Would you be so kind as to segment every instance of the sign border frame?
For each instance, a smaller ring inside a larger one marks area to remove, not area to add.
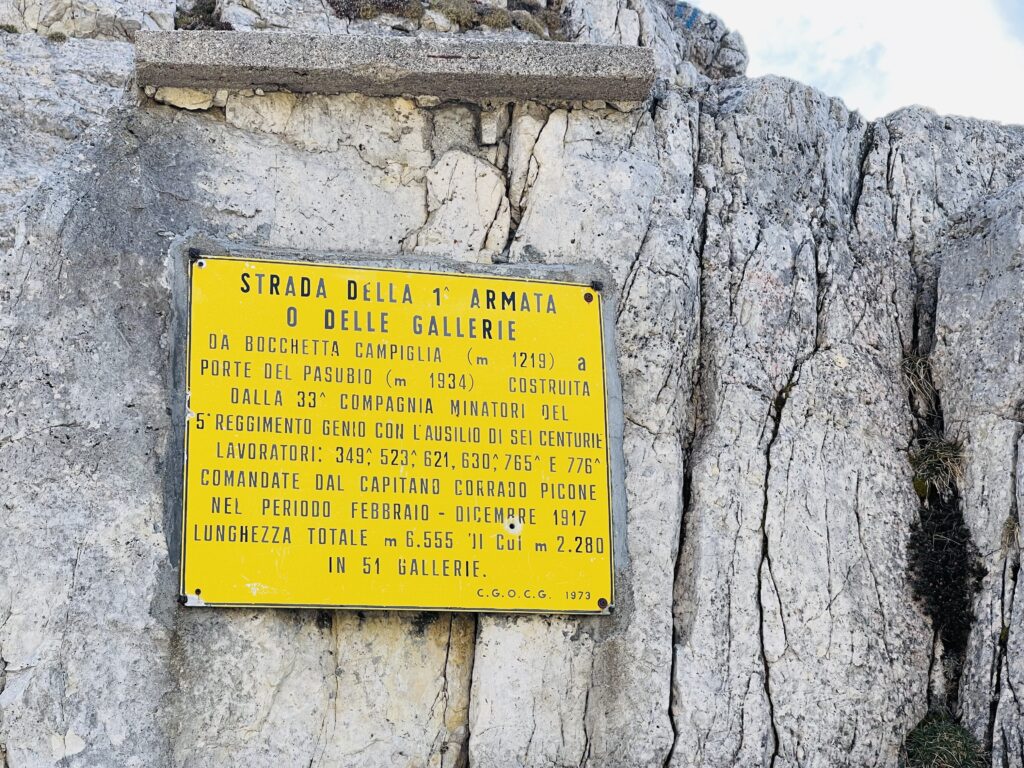
[[[194,235],[177,241],[170,251],[175,264],[172,289],[173,315],[172,386],[173,394],[171,447],[165,494],[165,522],[172,563],[177,567],[178,602],[188,607],[298,609],[495,614],[605,616],[613,614],[622,582],[630,582],[628,569],[629,557],[626,537],[627,513],[623,444],[624,416],[618,365],[615,326],[618,292],[606,267],[594,262],[572,263],[511,263],[485,264],[406,254],[390,256],[352,252],[253,247]],[[605,609],[555,610],[452,606],[389,606],[348,604],[208,602],[184,591],[187,506],[188,411],[191,344],[191,271],[196,260],[208,258],[413,273],[445,274],[590,287],[601,295],[601,340],[605,386],[604,411],[607,436],[607,482],[609,491],[610,593],[608,605]]]

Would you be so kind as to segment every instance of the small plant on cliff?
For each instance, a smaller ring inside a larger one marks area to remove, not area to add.
[[[413,19],[421,19],[424,14],[424,8],[421,0],[329,0],[329,4],[338,16],[352,20],[370,20],[384,14]]]
[[[11,34],[18,34],[19,32],[18,28],[13,25],[9,24],[0,24],[0,31]]]
[[[432,9],[442,14],[450,21],[465,29],[476,27],[480,19],[476,8],[467,0],[431,0],[430,4]]]
[[[972,607],[974,595],[978,591],[983,573],[977,552],[961,514],[954,504],[931,493],[930,498],[922,512],[920,520],[913,525],[908,545],[908,554],[912,587],[941,636],[947,656],[960,659],[965,651],[973,617]]]
[[[526,24],[520,28],[543,37],[545,30],[550,38],[554,40],[566,40],[565,18],[563,11],[563,0],[551,0],[546,7],[532,0],[509,0],[508,7],[513,14],[518,11],[527,12],[532,18],[535,23]]]
[[[911,528],[907,546],[908,577],[914,594],[942,641],[944,673],[948,698],[955,699],[973,619],[973,602],[985,572],[980,557],[963,516],[959,489],[964,480],[965,453],[962,444],[946,437],[941,401],[927,356],[913,355],[903,361],[903,373],[908,385],[909,402],[917,420],[917,434],[909,452],[914,488],[920,500],[919,516]]]
[[[915,411],[921,418],[930,419],[935,417],[934,410],[937,398],[937,392],[933,383],[929,360],[927,356],[917,355],[906,355],[902,363],[902,371],[907,384],[912,405]]]
[[[964,728],[958,724],[946,712],[934,712],[928,714],[907,737],[904,747],[902,763],[905,768],[983,768],[988,765],[987,757],[977,740]]]
[[[196,0],[190,10],[179,9],[175,16],[175,28],[183,30],[231,30],[232,26],[228,23],[221,21],[217,14],[216,0]]]
[[[504,8],[492,7],[487,7],[481,9],[479,17],[482,25],[496,29],[506,29],[512,26],[512,18],[510,13]]]
[[[984,573],[979,556],[961,512],[958,487],[963,481],[963,449],[959,443],[936,437],[927,437],[919,440],[910,457],[914,472],[914,484],[922,503],[918,520],[912,527],[908,547],[908,558],[911,586],[942,639],[947,658],[958,666],[962,660],[973,619],[973,599]]]
[[[531,12],[524,10],[516,10],[511,13],[512,20],[516,27],[521,30],[535,35],[539,37],[544,37],[546,29],[543,23]]]
[[[565,40],[564,16],[561,10],[562,0],[552,0],[547,8],[527,0],[510,0],[507,9],[472,0],[328,0],[329,5],[338,17],[354,20],[371,20],[385,14],[418,20],[424,17],[427,8],[442,15],[463,30],[487,27],[494,29],[507,29],[514,25],[537,36],[560,40]]]
[[[933,436],[920,439],[912,450],[910,457],[915,479],[916,487],[922,484],[933,486],[942,493],[963,483],[964,454],[962,445],[956,441]]]

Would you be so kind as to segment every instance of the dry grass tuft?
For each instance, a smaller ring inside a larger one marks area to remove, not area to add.
[[[1020,530],[1019,522],[1014,514],[1011,513],[1004,522],[1001,534],[1001,548],[1004,554],[1009,552],[1019,546]]]
[[[511,15],[506,9],[488,6],[481,9],[479,16],[480,22],[484,25],[496,29],[506,29],[512,26],[512,19]]]
[[[988,765],[988,759],[982,747],[967,730],[955,722],[948,714],[936,712],[926,716],[907,737],[903,752],[903,765],[907,768],[983,768]]]
[[[933,382],[929,358],[921,355],[909,355],[904,357],[902,364],[902,370],[914,405],[921,414],[926,417],[932,416],[937,395]]]
[[[431,0],[430,4],[432,9],[439,12],[461,28],[466,29],[472,28],[478,25],[480,18],[478,12],[468,0]]]
[[[531,12],[524,10],[516,10],[511,12],[512,22],[519,29],[540,37],[546,36],[546,27]]]
[[[421,0],[329,0],[329,4],[338,16],[352,20],[371,20],[385,14],[417,20],[422,18],[424,14],[424,8]]]
[[[964,451],[961,443],[940,437],[926,437],[919,440],[911,452],[910,459],[914,471],[915,485],[924,484],[931,486],[942,492],[946,492],[955,486],[961,485],[964,478]]]

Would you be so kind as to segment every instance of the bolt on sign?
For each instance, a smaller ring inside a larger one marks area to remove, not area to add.
[[[486,275],[200,256],[190,259],[190,280],[181,592],[186,605],[240,605],[600,613],[613,605],[612,492],[600,286]]]

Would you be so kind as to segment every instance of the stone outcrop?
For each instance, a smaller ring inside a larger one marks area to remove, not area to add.
[[[743,41],[712,17],[653,0],[569,2],[565,8],[575,40],[652,47],[661,81],[646,103],[496,101],[237,91],[128,90],[130,46],[106,41],[47,42],[32,34],[0,34],[2,148],[0,230],[0,699],[0,753],[8,766],[452,766],[895,766],[903,739],[941,695],[951,694],[962,721],[992,754],[993,766],[1021,766],[1021,599],[1017,592],[1020,491],[1024,130],[908,109],[871,123],[809,87],[778,78],[746,79]],[[274,250],[432,255],[467,261],[601,263],[613,281],[625,420],[628,561],[611,618],[182,609],[177,604],[171,351],[180,248],[198,236]],[[911,588],[906,547],[920,507],[908,454],[918,431],[904,361],[927,352],[948,435],[965,444],[961,510],[986,569],[956,692],[947,690],[943,647]],[[283,5],[266,27],[307,29]]]
[[[962,441],[970,458],[963,484],[964,513],[973,540],[981,553],[986,574],[975,602],[975,620],[959,691],[960,707],[965,725],[992,747],[994,765],[1021,766],[1021,709],[1015,693],[1021,678],[1020,634],[1022,609],[1017,591],[1020,537],[1018,514],[1022,506],[1022,472],[1019,459],[1024,431],[1024,388],[1021,369],[1024,362],[1024,318],[1021,311],[1024,286],[1024,221],[1024,186],[1019,183],[978,203],[957,224],[935,258],[937,279],[934,356],[937,382],[950,432]]]
[[[55,167],[75,165],[76,159],[91,142],[90,135],[100,131],[114,108],[125,98],[132,76],[132,48],[126,44],[73,40],[63,43],[51,42],[33,35],[0,34],[0,101],[3,105],[3,120],[0,126],[0,152],[0,247],[9,247],[13,241],[16,213]]]
[[[170,0],[1,0],[0,5],[0,24],[10,26],[17,30],[58,37],[80,37],[119,41],[131,40],[137,30],[169,30],[174,28],[175,4]]]

